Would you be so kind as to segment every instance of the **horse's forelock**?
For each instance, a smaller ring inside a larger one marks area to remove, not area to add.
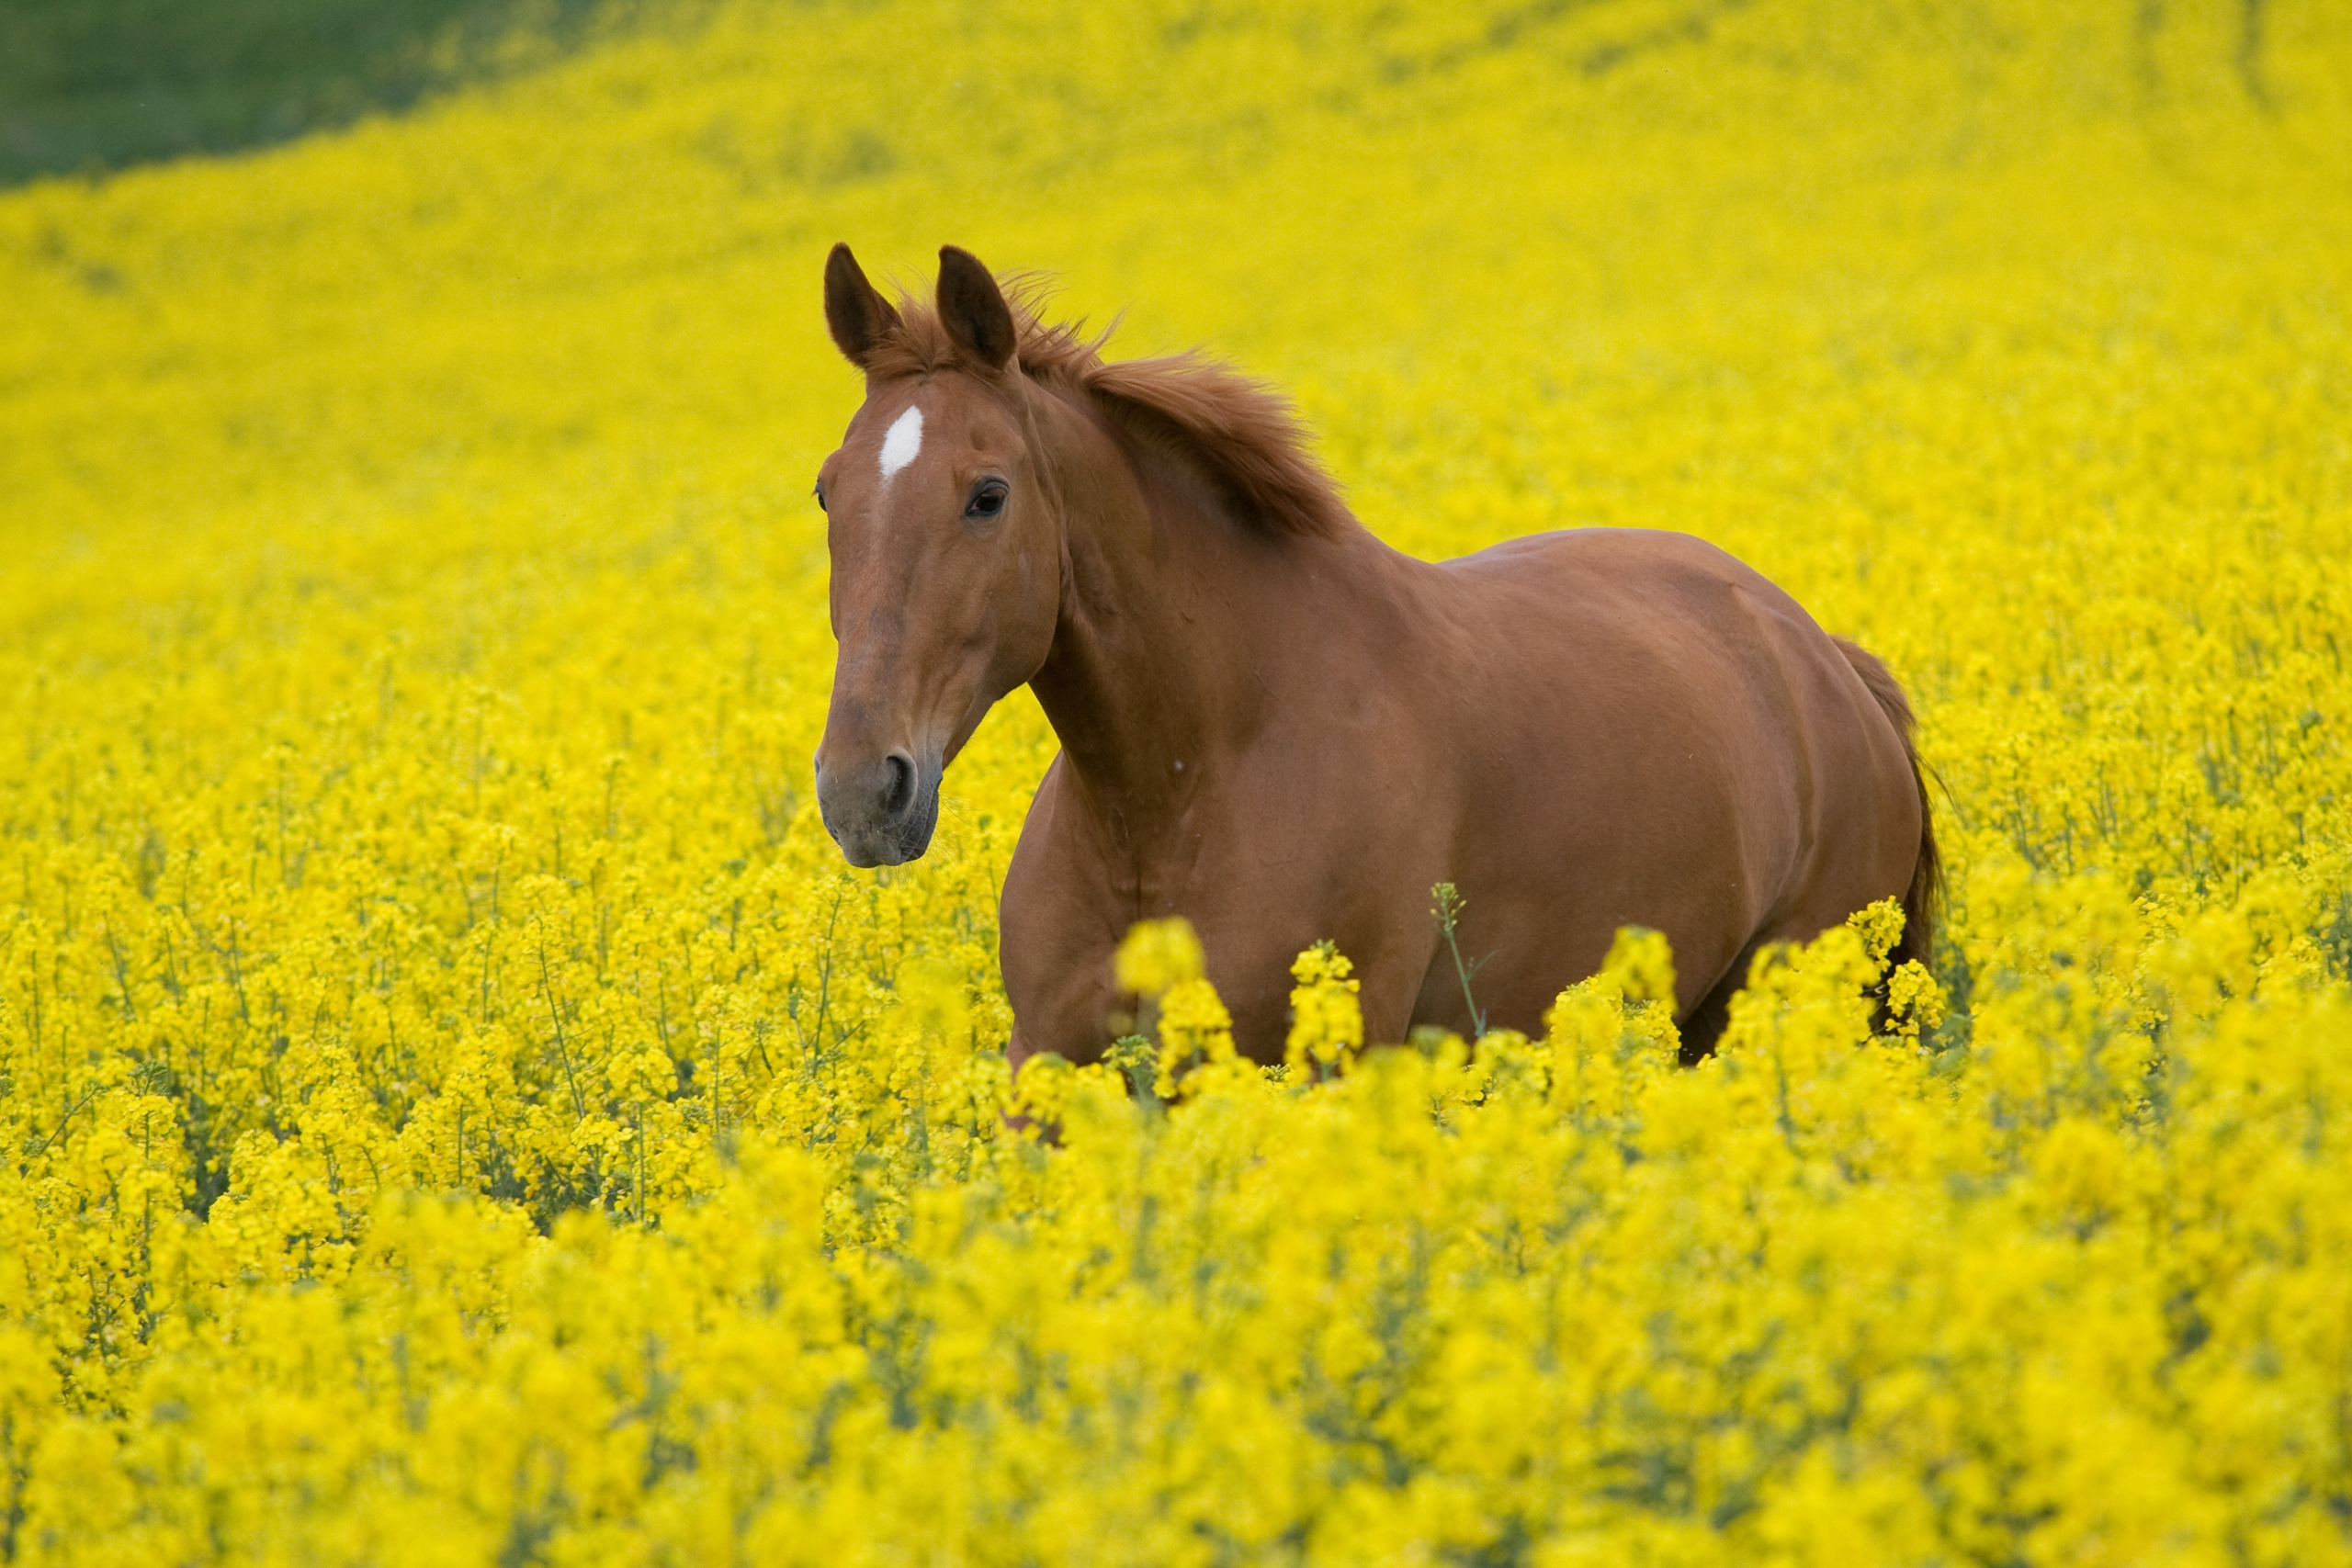
[[[1013,316],[1018,340],[1014,361],[1032,377],[1070,377],[1085,363],[1099,363],[1099,351],[1109,333],[1087,339],[1082,323],[1055,324],[1044,321],[1040,309],[1052,290],[1050,276],[1035,271],[999,275],[996,280]],[[974,363],[956,342],[935,304],[901,285],[897,288],[899,318],[869,357],[865,367],[877,378],[932,374],[953,369],[991,378],[1000,373],[990,366]]]

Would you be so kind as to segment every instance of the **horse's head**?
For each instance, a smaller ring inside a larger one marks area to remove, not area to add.
[[[899,314],[870,284],[845,245],[834,247],[825,273],[825,308],[833,341],[867,375],[866,398],[819,476],[817,494],[828,515],[831,621],[839,649],[828,721],[815,763],[822,820],[853,865],[897,864],[923,854],[934,831],[941,773],[994,702],[1035,674],[1052,645],[1062,590],[1059,518],[1040,476],[1013,314],[994,279],[969,253],[944,247],[937,287],[939,342],[912,343]]]

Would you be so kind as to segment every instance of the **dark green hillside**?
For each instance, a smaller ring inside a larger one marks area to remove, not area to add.
[[[349,122],[370,111],[397,110],[463,78],[533,63],[577,41],[597,8],[594,0],[0,0],[0,184],[16,184],[44,174],[97,174],[152,160],[262,145]]]

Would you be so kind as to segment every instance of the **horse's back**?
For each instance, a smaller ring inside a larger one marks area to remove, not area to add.
[[[1918,840],[1917,795],[1902,737],[1837,645],[1788,594],[1737,558],[1691,536],[1643,530],[1591,529],[1526,536],[1445,564],[1444,660],[1470,722],[1454,729],[1472,782],[1460,851],[1464,884],[1510,889],[1499,900],[1528,933],[1567,928],[1577,964],[1593,964],[1619,924],[1657,926],[1675,940],[1689,1009],[1756,939],[1815,931],[1876,897],[1904,891]]]
[[[1583,529],[1523,536],[1442,565],[1456,589],[1455,615],[1477,634],[1455,639],[1461,665],[1487,690],[1506,730],[1525,728],[1555,743],[1586,748],[1598,739],[1616,750],[1666,756],[1679,749],[1695,766],[1712,754],[1747,769],[1766,764],[1786,783],[1798,760],[1788,745],[1810,718],[1847,715],[1867,694],[1828,637],[1792,598],[1749,565],[1696,536],[1647,529]],[[1742,746],[1760,748],[1764,755],[1740,756]]]

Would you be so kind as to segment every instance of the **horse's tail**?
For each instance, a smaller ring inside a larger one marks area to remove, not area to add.
[[[1917,790],[1921,824],[1917,860],[1901,904],[1905,917],[1902,936],[1890,958],[1893,964],[1915,960],[1924,965],[1930,964],[1934,923],[1943,890],[1943,869],[1934,833],[1927,771],[1919,760],[1914,739],[1915,716],[1901,686],[1879,659],[1855,643],[1842,637],[1832,638],[1894,728],[1900,739]]]

